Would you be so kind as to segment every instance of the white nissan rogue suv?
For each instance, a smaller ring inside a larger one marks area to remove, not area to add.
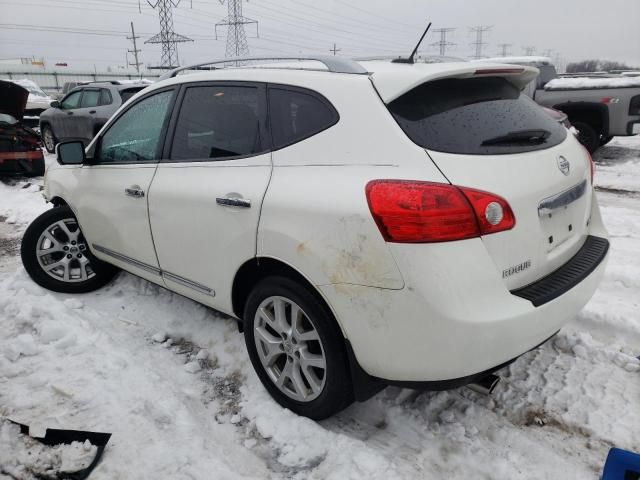
[[[594,192],[592,159],[573,136],[520,91],[539,73],[533,67],[466,63],[416,64],[381,61],[356,62],[336,56],[226,67],[220,61],[178,69],[132,98],[112,117],[85,151],[78,141],[58,145],[58,162],[46,174],[44,195],[54,206],[29,225],[20,250],[27,273],[41,286],[58,292],[85,293],[106,285],[120,268],[238,319],[256,374],[277,402],[299,414],[320,420],[390,384],[425,389],[448,389],[477,381],[552,337],[592,296],[603,273],[609,245]]]

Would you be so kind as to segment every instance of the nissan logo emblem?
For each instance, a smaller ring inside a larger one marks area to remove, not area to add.
[[[568,160],[563,156],[559,156],[557,160],[558,167],[561,172],[565,175],[569,175],[570,169],[570,164]]]

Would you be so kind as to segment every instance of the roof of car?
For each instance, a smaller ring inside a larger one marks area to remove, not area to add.
[[[210,70],[202,70],[202,64],[197,66],[197,70],[187,73],[189,66],[175,71],[175,76],[169,74],[150,88],[154,89],[175,84],[218,80],[239,81],[269,82],[302,86],[313,88],[332,78],[371,79],[382,99],[387,103],[425,82],[445,78],[470,78],[476,76],[497,76],[504,77],[519,87],[524,87],[540,73],[534,66],[508,65],[497,63],[445,62],[441,63],[398,63],[387,60],[378,60],[353,62],[361,68],[350,73],[339,71],[331,71],[331,66],[310,57],[301,61],[290,59],[275,63],[264,62],[256,65],[246,65],[223,67],[216,67]]]

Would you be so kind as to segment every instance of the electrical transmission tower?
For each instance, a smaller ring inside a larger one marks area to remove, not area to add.
[[[329,52],[332,52],[334,56],[339,52],[342,50],[338,48],[337,47],[335,42],[332,49],[329,49]]]
[[[554,54],[554,50],[552,49],[547,49],[543,52],[542,56],[549,58],[552,58]]]
[[[502,44],[498,44],[499,50],[498,55],[502,57],[506,57],[509,56],[509,49],[512,45],[513,44],[504,43]]]
[[[248,24],[255,24],[256,28],[256,36],[258,36],[258,22],[243,16],[242,9],[242,0],[220,0],[221,4],[227,3],[228,9],[228,16],[215,25],[215,35],[217,40],[218,35],[217,28],[223,26],[227,26],[227,33],[225,58],[248,56],[249,50],[246,33],[244,26]]]
[[[136,62],[132,63],[126,62],[131,66],[135,66],[138,74],[140,70],[141,61],[140,63],[138,54],[142,51],[137,48],[137,44],[136,40],[141,37],[135,35],[134,26],[133,22],[131,22],[131,37],[127,37],[127,39],[132,40],[133,46],[133,50],[129,49],[127,53],[132,53]]]
[[[439,28],[432,31],[440,34],[440,41],[432,43],[431,46],[439,46],[439,56],[445,56],[447,47],[454,46],[455,44],[447,41],[447,35],[455,30],[455,28]]]
[[[147,44],[162,44],[161,67],[170,69],[179,66],[177,43],[194,41],[184,35],[176,34],[173,30],[173,14],[172,7],[177,7],[181,0],[156,0],[154,4],[149,0],[147,0],[148,4],[154,9],[158,8],[160,23],[160,32],[144,42]]]
[[[472,44],[475,48],[474,59],[480,59],[484,57],[482,53],[483,49],[487,44],[483,40],[484,34],[493,28],[490,26],[481,26],[470,27],[470,31],[476,35],[476,40]]]
[[[525,53],[525,56],[531,56],[535,55],[536,49],[536,47],[532,46],[527,46],[523,48],[523,49]]]

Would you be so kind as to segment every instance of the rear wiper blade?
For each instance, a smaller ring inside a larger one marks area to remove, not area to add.
[[[505,135],[489,139],[482,142],[481,146],[492,146],[509,145],[526,143],[531,144],[537,144],[542,143],[552,134],[548,131],[543,129],[534,129],[530,130],[525,130],[510,132]]]

